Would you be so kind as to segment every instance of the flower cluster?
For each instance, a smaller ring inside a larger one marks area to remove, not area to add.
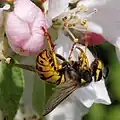
[[[69,27],[79,31],[84,31],[88,37],[88,41],[89,45],[93,45],[100,44],[106,41],[110,42],[111,43],[116,46],[117,54],[119,58],[119,22],[115,22],[118,21],[116,16],[119,12],[119,7],[115,6],[120,2],[114,2],[112,1],[110,2],[106,0],[98,1],[100,0],[89,0],[91,1],[85,0],[82,1],[78,0],[65,0],[67,1],[61,0],[57,1],[53,0],[46,0],[43,6],[45,7],[46,14],[43,13],[42,10],[29,0],[15,0],[14,3],[14,10],[11,12],[9,12],[6,20],[5,31],[8,38],[9,43],[12,49],[16,52],[21,55],[34,55],[36,54],[43,48],[44,44],[44,37],[43,33],[41,29],[41,26],[47,27],[51,26],[51,22],[49,21],[52,21],[56,19],[61,20],[61,18],[66,17],[68,18],[67,22],[71,25],[76,25],[71,27]],[[86,31],[85,29],[87,26],[88,30]],[[111,17],[111,14],[115,16]],[[112,20],[109,22],[107,21]]]
[[[67,58],[71,46],[75,40],[79,39],[83,39],[82,43],[84,43],[84,39],[86,38],[89,45],[98,45],[103,43],[107,41],[114,45],[116,48],[118,59],[120,59],[120,38],[119,34],[120,27],[120,23],[118,18],[120,9],[118,0],[114,1],[104,0],[48,0],[43,1],[43,6],[44,10],[36,6],[32,1],[28,0],[14,0],[14,10],[10,12],[8,10],[8,14],[6,17],[6,24],[4,21],[3,11],[9,9],[8,5],[0,9],[0,42],[4,40],[4,31],[8,39],[9,44],[13,51],[23,56],[31,56],[35,55],[41,51],[45,47],[44,42],[44,33],[41,28],[43,27],[46,29],[50,28],[57,29],[58,33],[57,39],[55,42],[56,46],[55,48],[56,52]],[[52,112],[46,117],[50,120],[53,120],[54,118],[59,119],[59,117],[63,116],[65,120],[79,120],[86,113],[88,109],[93,103],[97,103],[110,104],[111,102],[109,97],[105,86],[104,79],[103,79],[98,82],[94,82],[90,83],[87,87],[81,88],[74,92],[67,100],[62,103]],[[95,59],[90,51],[87,48],[86,54],[90,63]],[[72,56],[75,61],[76,59],[76,54],[78,52],[73,52]],[[81,45],[80,47],[84,50],[85,48]],[[69,37],[65,36],[66,31]],[[3,26],[3,25],[5,25],[5,32]],[[76,106],[80,106],[79,108]]]

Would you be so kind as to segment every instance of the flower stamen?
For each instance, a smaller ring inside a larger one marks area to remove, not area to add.
[[[53,20],[54,22],[53,24],[55,25],[56,22],[61,21],[62,25],[62,28],[64,28],[63,30],[66,28],[72,28],[74,29],[76,25],[80,24],[82,29],[78,30],[80,31],[85,30],[83,31],[88,31],[89,29],[88,23],[86,18],[90,17],[91,16],[98,11],[97,10],[96,8],[92,11],[88,13],[88,7],[87,9],[84,5],[80,4],[78,5],[77,6],[77,7],[71,10],[69,10],[66,12],[65,12],[58,16]]]

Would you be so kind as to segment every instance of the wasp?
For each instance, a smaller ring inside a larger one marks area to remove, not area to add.
[[[48,114],[53,110],[64,100],[72,93],[77,89],[81,87],[84,87],[91,83],[93,76],[95,81],[99,81],[102,77],[102,73],[101,75],[103,64],[102,66],[102,62],[98,59],[96,59],[92,62],[91,66],[89,66],[89,62],[87,57],[85,53],[81,48],[76,46],[76,50],[77,48],[80,52],[80,55],[79,55],[77,60],[75,61],[72,60],[71,55],[74,49],[74,45],[75,47],[76,43],[74,43],[71,49],[68,59],[66,59],[62,56],[60,54],[56,54],[54,50],[55,45],[53,44],[50,36],[46,30],[42,27],[43,32],[44,30],[44,35],[45,35],[49,46],[49,50],[45,49],[37,55],[36,60],[36,66],[35,68],[31,66],[27,65],[25,65],[17,64],[17,66],[22,68],[25,69],[33,71],[38,73],[41,79],[47,82],[57,85],[55,91],[48,101],[45,107],[45,111],[43,112],[42,116],[46,116]],[[62,63],[59,63],[59,60],[62,60]]]
[[[49,54],[47,54],[47,50],[43,50],[37,57],[36,69],[40,76],[42,75],[42,79],[47,81],[48,82],[57,84],[56,90],[55,91],[46,104],[44,113],[41,115],[45,116],[51,112],[53,110],[64,100],[73,92],[77,89],[81,87],[84,87],[90,83],[91,83],[93,76],[95,82],[101,80],[102,76],[102,71],[103,65],[102,61],[96,58],[91,64],[91,66],[89,66],[89,62],[87,57],[85,53],[80,47],[75,47],[80,51],[80,55],[78,56],[78,60],[74,61],[71,59],[71,55],[75,45],[77,44],[75,43],[74,43],[71,49],[69,56],[67,60],[62,56],[58,54],[56,54],[54,50],[54,46],[48,33],[43,29],[44,32],[48,42],[50,49]],[[58,59],[62,60],[62,64],[58,64]],[[45,53],[44,54],[44,55],[41,54]],[[49,61],[48,63],[46,62]],[[50,66],[52,67],[48,67],[49,66]],[[51,68],[51,70],[49,69]]]

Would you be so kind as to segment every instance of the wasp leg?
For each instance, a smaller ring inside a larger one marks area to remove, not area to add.
[[[75,37],[69,29],[68,28],[66,29],[69,34],[73,39],[73,44],[70,51],[68,58],[69,61],[71,61],[71,56],[74,49],[74,47],[76,44],[77,42],[78,44],[78,39],[76,38]]]
[[[71,61],[71,56],[74,49],[74,47],[76,44],[77,43],[73,43],[73,44],[70,51],[68,58],[69,61]]]
[[[81,68],[84,69],[88,69],[89,67],[89,62],[87,57],[85,53],[81,48],[76,46],[76,48],[80,50],[80,53],[81,51],[79,58],[78,56],[78,60],[79,60],[81,64]]]
[[[56,71],[59,67],[59,64],[58,66],[56,55],[54,50],[54,46],[55,46],[52,41],[51,38],[51,37],[47,31],[46,31],[44,27],[42,27],[42,29],[46,38],[47,39],[50,50],[50,52],[52,55],[54,63],[54,65],[56,69]]]
[[[31,65],[19,64],[15,64],[15,66],[29,71],[36,72],[36,68],[35,67]]]
[[[60,54],[56,54],[56,58],[57,56],[60,60],[65,61],[67,60],[62,56]]]

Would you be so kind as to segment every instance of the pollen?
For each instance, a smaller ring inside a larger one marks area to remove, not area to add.
[[[78,39],[74,39],[74,43],[78,43]]]
[[[87,12],[88,11],[88,7],[87,9],[84,5],[82,5],[78,6],[78,7],[80,11]]]
[[[88,29],[88,24],[87,19],[83,19],[81,20],[81,24],[84,28]]]

